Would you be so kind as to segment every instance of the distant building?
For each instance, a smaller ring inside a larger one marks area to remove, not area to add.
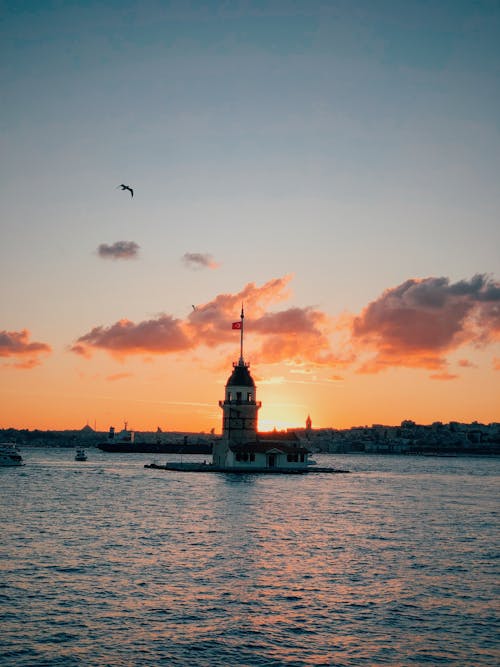
[[[225,399],[218,402],[223,412],[222,438],[213,444],[213,465],[219,468],[232,469],[286,469],[307,468],[309,450],[302,445],[294,433],[259,433],[257,428],[258,420],[258,412],[262,403],[256,400],[256,386],[249,369],[249,364],[245,363],[243,356],[243,334],[244,312],[242,307],[240,322],[234,328],[240,329],[240,357],[238,363],[233,363],[233,370],[225,386]]]

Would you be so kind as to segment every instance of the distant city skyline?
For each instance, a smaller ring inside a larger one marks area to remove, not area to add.
[[[3,60],[1,198],[0,428],[74,429],[95,421],[104,430],[125,420],[136,430],[221,431],[219,401],[239,350],[239,334],[230,327],[245,302],[245,352],[262,401],[259,429],[302,427],[309,413],[314,426],[343,428],[371,423],[500,421],[500,193],[497,182],[500,171],[500,5],[488,1],[355,3],[311,1],[150,3],[7,3],[0,28]]]

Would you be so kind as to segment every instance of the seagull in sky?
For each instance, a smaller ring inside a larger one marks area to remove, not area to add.
[[[130,193],[132,198],[134,196],[134,192],[132,188],[130,186],[123,184],[117,187],[120,187],[122,191],[128,190]]]
[[[193,311],[196,311],[197,309],[195,305],[192,305]]]

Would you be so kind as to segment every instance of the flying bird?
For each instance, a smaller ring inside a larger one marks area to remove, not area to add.
[[[193,311],[196,311],[197,309],[195,305],[192,305]]]
[[[120,187],[122,191],[128,190],[130,193],[132,198],[134,196],[134,192],[132,188],[130,186],[123,184],[117,187]]]

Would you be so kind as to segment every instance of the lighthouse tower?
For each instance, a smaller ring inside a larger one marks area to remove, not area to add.
[[[243,445],[257,442],[257,416],[262,403],[256,401],[256,386],[249,370],[249,364],[244,362],[243,350],[244,311],[242,306],[240,321],[233,323],[232,328],[240,330],[240,357],[238,363],[233,363],[233,370],[225,386],[225,399],[218,402],[223,412],[222,437],[220,441],[214,445],[213,456],[214,465],[223,466],[227,465],[227,456],[230,445]]]
[[[213,443],[213,470],[222,470],[238,472],[274,472],[307,471],[309,450],[301,444],[296,434],[292,432],[268,433],[259,433],[257,429],[257,418],[261,403],[256,400],[256,386],[249,369],[249,364],[245,363],[243,353],[243,340],[244,312],[242,307],[240,321],[232,323],[232,328],[240,331],[240,357],[238,363],[233,363],[233,370],[225,386],[225,399],[218,402],[223,412],[222,437]]]

